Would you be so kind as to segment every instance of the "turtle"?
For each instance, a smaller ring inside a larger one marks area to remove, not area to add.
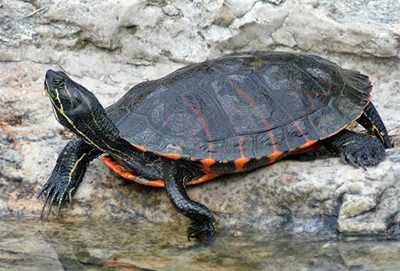
[[[72,199],[85,174],[88,164],[103,153],[104,164],[123,177],[142,184],[165,188],[168,197],[172,205],[191,220],[187,233],[188,240],[195,239],[205,243],[214,242],[217,230],[217,222],[210,210],[201,203],[191,200],[186,191],[186,186],[204,182],[222,175],[249,171],[278,161],[295,154],[323,145],[335,156],[357,168],[376,165],[385,159],[385,148],[391,147],[387,131],[381,118],[371,101],[372,86],[368,76],[356,71],[342,68],[337,64],[315,55],[273,51],[250,51],[230,54],[200,63],[190,64],[160,79],[139,83],[113,104],[105,109],[93,94],[62,71],[47,70],[45,78],[45,91],[50,100],[57,120],[76,135],[62,150],[51,175],[38,196],[47,194],[41,215],[41,219],[47,219],[53,205],[58,204],[57,218],[63,201]],[[355,123],[362,125],[367,133],[355,132],[349,128]]]

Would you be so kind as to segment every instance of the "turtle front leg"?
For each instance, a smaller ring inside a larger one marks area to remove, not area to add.
[[[185,176],[182,169],[178,166],[177,168],[170,168],[170,171],[166,177],[165,186],[168,196],[172,204],[175,208],[193,221],[188,230],[188,241],[192,238],[196,238],[203,243],[211,243],[214,241],[216,234],[216,221],[208,208],[201,204],[190,199],[186,191],[185,185],[187,181],[185,181]]]
[[[41,219],[46,218],[49,216],[52,206],[56,203],[58,203],[57,216],[58,217],[62,202],[67,198],[72,204],[72,197],[82,180],[90,161],[91,161],[102,153],[101,151],[91,146],[80,139],[74,139],[66,145],[58,157],[56,165],[49,179],[45,184],[38,196],[38,198],[44,193],[48,193],[41,213]],[[48,209],[47,213],[44,217],[44,212],[48,204]]]

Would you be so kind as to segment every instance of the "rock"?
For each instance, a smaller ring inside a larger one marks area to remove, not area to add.
[[[110,105],[134,85],[142,81],[159,78],[186,64],[205,60],[235,51],[252,50],[280,50],[313,53],[321,55],[339,63],[343,66],[369,75],[374,85],[372,99],[386,124],[395,148],[388,150],[386,161],[366,171],[342,164],[323,149],[247,173],[224,177],[189,189],[192,198],[205,204],[215,212],[220,227],[249,227],[272,230],[286,229],[298,233],[334,233],[362,233],[385,232],[399,227],[399,212],[400,143],[399,42],[398,37],[400,4],[391,0],[371,1],[360,6],[359,1],[243,1],[170,1],[78,1],[63,0],[37,1],[42,10],[30,17],[25,17],[38,8],[28,2],[4,0],[1,7],[0,44],[0,190],[0,216],[39,217],[44,200],[36,197],[49,176],[59,153],[73,136],[56,122],[50,104],[43,90],[43,79],[47,69],[62,69],[97,95],[104,106]],[[60,220],[73,216],[97,217],[119,219],[146,219],[152,222],[189,221],[172,208],[163,190],[140,186],[116,177],[97,159],[91,165],[75,197],[72,209],[62,208]]]
[[[274,271],[289,270],[398,270],[400,265],[398,254],[400,243],[377,238],[359,237],[343,237],[340,241],[325,238],[291,237],[286,238],[266,236],[264,232],[244,230],[226,233],[219,237],[212,246],[203,248],[186,241],[186,237],[179,233],[183,226],[176,223],[157,224],[139,220],[133,223],[123,222],[114,222],[102,219],[92,220],[85,218],[65,218],[56,222],[37,223],[35,219],[19,218],[0,219],[0,247],[5,248],[0,255],[0,269],[5,270],[34,271],[49,270],[174,270],[182,266],[190,270],[218,270],[222,271],[237,270],[269,270]]]

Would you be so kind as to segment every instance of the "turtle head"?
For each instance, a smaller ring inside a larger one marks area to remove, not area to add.
[[[52,70],[48,70],[46,74],[45,81],[44,83],[46,92],[51,101],[55,115],[58,121],[64,126],[79,136],[85,135],[88,125],[91,125],[96,122],[95,118],[101,114],[105,114],[104,108],[101,105],[93,93],[92,93],[82,86],[71,79],[63,71],[56,72]]]

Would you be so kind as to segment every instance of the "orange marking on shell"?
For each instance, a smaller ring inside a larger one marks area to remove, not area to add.
[[[244,164],[245,164],[251,160],[248,158],[239,158],[234,161],[236,168],[235,172],[242,172],[243,170],[243,168]]]
[[[164,182],[160,180],[148,181],[145,182],[138,179],[137,179],[135,175],[130,172],[125,170],[116,163],[109,157],[106,156],[102,158],[104,163],[111,169],[122,177],[140,184],[151,186],[159,187],[163,187],[165,186]]]
[[[213,149],[213,143],[210,143],[209,146],[209,154],[208,158],[201,160],[199,161],[203,164],[204,168],[207,172],[208,172],[212,171],[210,170],[210,166],[214,164],[216,162],[215,160],[211,158],[211,156]]]
[[[130,172],[125,170],[122,168],[109,157],[106,156],[102,158],[104,163],[111,169],[122,177],[143,185],[158,187],[165,187],[165,182],[161,180],[145,181],[141,181],[140,179],[136,178],[136,176]],[[221,174],[216,174],[208,172],[204,170],[202,171],[206,174],[195,180],[188,181],[187,185],[193,185],[205,182],[206,181],[210,180],[219,176],[221,176]]]
[[[296,120],[295,125],[300,132],[304,139],[305,139],[306,143],[300,146],[298,151],[295,151],[295,153],[300,153],[308,151],[311,149],[318,147],[319,146],[315,146],[312,148],[309,147],[313,145],[318,141],[316,140],[311,140],[307,137],[297,121]]]
[[[300,132],[302,136],[306,141],[308,144],[308,142],[312,142],[315,143],[315,141],[312,141],[308,139],[308,138],[300,126],[300,125],[296,120],[295,125],[296,127]]]
[[[162,154],[164,155],[161,155],[165,157],[173,160],[177,160],[181,159],[181,155],[180,155],[176,153],[170,153],[168,154]]]
[[[149,186],[158,187],[165,187],[165,182],[160,180],[157,180],[145,182],[139,181],[141,180],[136,179],[135,182],[140,184]]]
[[[206,174],[197,179],[190,181],[187,182],[187,185],[193,185],[205,182],[206,181],[208,181],[219,176],[221,176],[221,174],[216,174],[203,171],[203,172],[207,173]]]
[[[264,115],[254,100],[244,91],[238,87],[230,81],[229,82],[231,85],[239,94],[241,96],[252,106],[254,107],[264,124],[267,129],[271,129],[272,127],[268,122]]]
[[[274,152],[274,153],[278,153],[282,154],[283,153],[277,150],[279,149],[277,149],[273,133],[271,132],[268,133],[268,134],[271,140],[273,146]]]
[[[205,170],[208,171],[210,171],[210,166],[214,164],[216,161],[214,159],[210,158],[207,158],[199,161],[203,164]]]
[[[315,141],[310,141],[302,145],[296,150],[295,149],[294,154],[299,154],[307,152],[320,147],[323,145],[321,142]]]
[[[129,172],[128,172],[123,169],[117,164],[109,157],[105,156],[106,157],[102,157],[102,159],[106,166],[107,166],[115,172],[125,178],[128,179],[135,181],[135,176]]]
[[[302,149],[304,149],[309,147],[315,144],[317,142],[315,139],[314,141],[308,140],[307,143],[304,144],[299,147]]]
[[[209,140],[212,141],[211,136],[207,120],[206,119],[202,113],[196,108],[190,105],[182,95],[183,104],[188,107],[192,109],[192,110],[200,121],[204,127],[206,133]]]
[[[244,164],[245,164],[250,161],[250,159],[245,157],[244,155],[243,148],[243,137],[240,137],[239,141],[239,145],[241,158],[237,159],[234,161],[236,168],[235,172],[241,172],[243,168]]]
[[[276,151],[275,152],[269,155],[268,156],[268,157],[270,160],[268,164],[274,163],[278,157],[279,158],[283,153],[284,152]]]
[[[131,145],[140,150],[140,151],[147,152],[147,149],[145,147],[131,143]]]

